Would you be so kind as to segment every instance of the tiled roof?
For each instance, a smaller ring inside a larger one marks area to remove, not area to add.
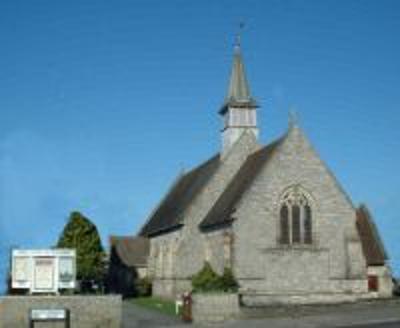
[[[232,221],[235,210],[235,206],[238,202],[243,194],[259,172],[263,166],[271,157],[273,153],[283,141],[284,137],[282,137],[249,156],[243,165],[239,170],[226,189],[219,198],[200,224],[200,228],[204,229],[228,223]]]
[[[372,217],[370,213],[365,205],[361,205],[356,211],[357,219],[357,227],[360,237],[362,244],[363,251],[367,261],[367,265],[384,265],[388,257]]]
[[[129,267],[146,266],[149,253],[150,247],[149,239],[142,237],[120,236],[110,236],[110,245],[111,249],[114,249],[119,258],[125,265]]]
[[[219,154],[217,154],[206,162],[190,171],[178,179],[161,203],[152,214],[138,235],[145,236],[153,235],[176,228],[182,225],[182,216],[184,211],[206,183],[207,183],[216,170],[220,163]]]

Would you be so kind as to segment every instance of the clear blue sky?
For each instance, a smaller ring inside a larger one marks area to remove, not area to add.
[[[46,247],[55,243],[70,211],[80,210],[96,223],[106,245],[108,234],[134,234],[183,166],[189,168],[217,152],[220,147],[220,122],[217,112],[225,94],[232,56],[232,45],[238,24],[242,19],[247,23],[242,39],[245,62],[252,92],[262,106],[259,113],[262,143],[266,143],[284,132],[287,126],[287,113],[290,106],[296,106],[302,126],[323,159],[334,172],[355,203],[366,202],[374,215],[397,274],[400,274],[400,201],[399,149],[400,131],[400,1],[273,1],[51,1],[25,1],[1,0],[0,6],[0,242],[3,251],[2,272],[7,263],[4,253],[11,244],[26,247]]]

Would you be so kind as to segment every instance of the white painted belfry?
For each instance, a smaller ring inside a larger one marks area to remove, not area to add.
[[[223,116],[222,143],[222,153],[225,154],[232,147],[245,131],[251,131],[257,141],[258,135],[257,119],[256,112],[257,104],[251,95],[250,90],[246,76],[241,51],[239,37],[235,45],[233,63],[229,85],[228,92],[223,105],[219,113]]]

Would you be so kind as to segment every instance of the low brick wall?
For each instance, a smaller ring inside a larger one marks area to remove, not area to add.
[[[212,293],[208,294],[206,293],[204,294],[193,294],[192,316],[194,322],[220,322],[238,317],[240,312],[239,305],[239,301],[238,294],[224,294]]]
[[[0,297],[0,328],[24,328],[28,327],[30,309],[49,309],[64,308],[70,310],[70,316],[71,328],[120,328],[121,324],[122,308],[122,298],[118,295],[94,296],[73,295],[75,296],[10,296]],[[40,328],[39,324],[34,326]]]

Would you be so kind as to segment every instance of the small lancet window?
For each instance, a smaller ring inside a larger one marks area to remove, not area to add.
[[[304,243],[307,244],[311,244],[312,242],[312,215],[311,208],[309,205],[305,205],[304,208]]]
[[[292,208],[292,242],[295,243],[300,243],[301,241],[300,222],[300,207],[297,205],[293,205]]]
[[[289,218],[289,214],[288,207],[285,205],[284,204],[281,208],[280,215],[280,225],[281,233],[280,242],[283,244],[289,244],[289,224],[288,220]]]

